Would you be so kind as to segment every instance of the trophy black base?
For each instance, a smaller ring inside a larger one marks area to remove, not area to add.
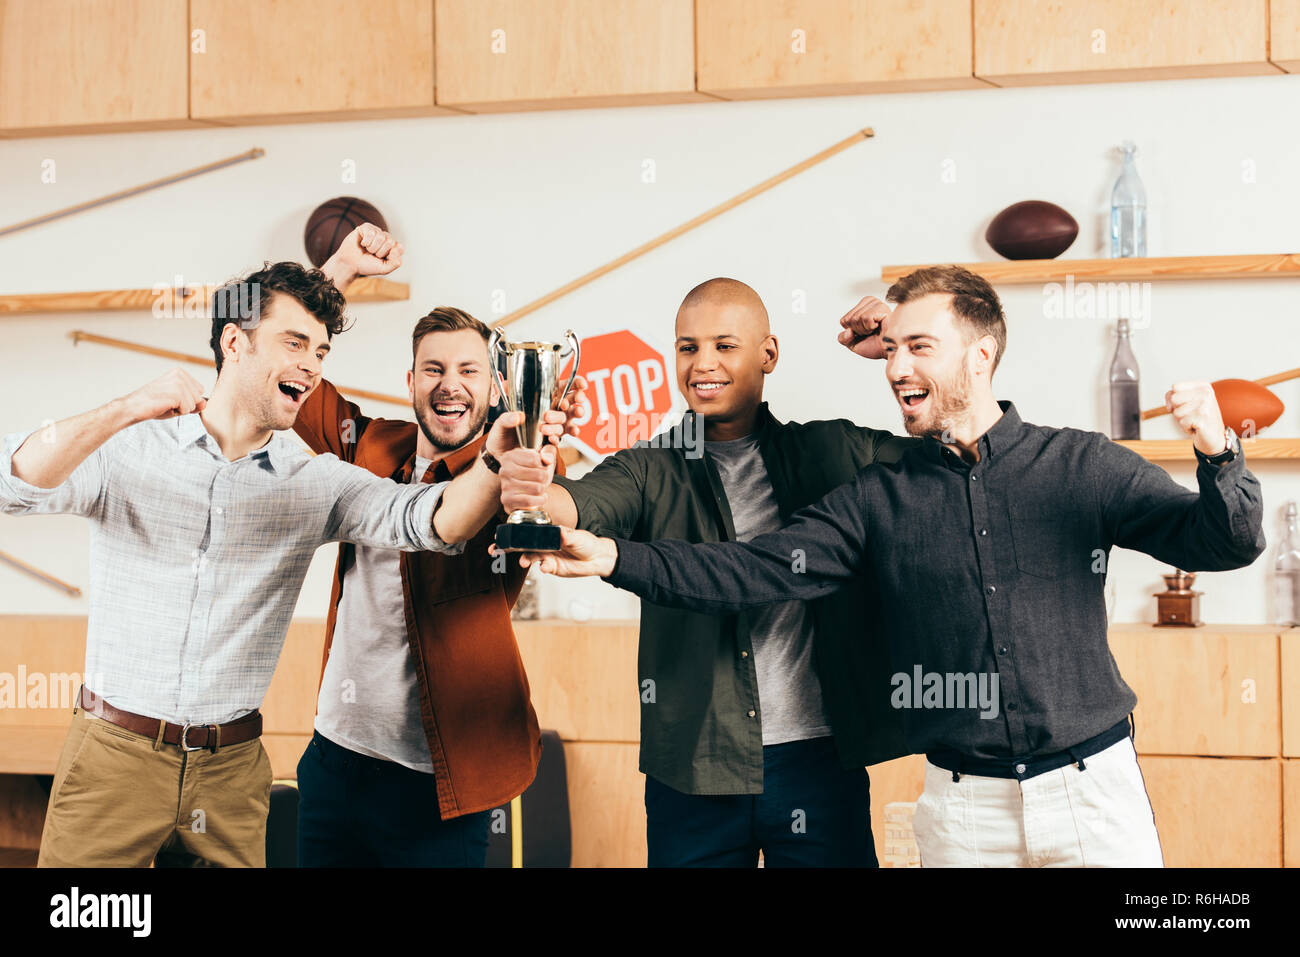
[[[508,552],[544,552],[561,550],[562,544],[561,527],[550,524],[540,524],[520,523],[499,525],[496,530],[495,543],[498,550]]]

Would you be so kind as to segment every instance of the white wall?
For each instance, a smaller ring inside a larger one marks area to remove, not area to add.
[[[0,239],[0,294],[145,286],[173,280],[219,281],[271,259],[303,258],[302,225],[313,206],[336,194],[360,195],[377,204],[408,248],[407,264],[393,277],[411,283],[411,302],[356,306],[357,326],[338,342],[327,371],[338,383],[401,393],[411,324],[434,304],[456,304],[490,321],[495,289],[515,308],[869,124],[877,136],[517,324],[517,331],[552,337],[570,325],[582,336],[627,326],[666,351],[675,307],[689,286],[718,274],[744,279],[765,297],[783,352],[767,395],[782,418],[850,417],[863,424],[902,429],[880,367],[854,357],[833,342],[838,316],[864,293],[883,294],[880,265],[992,258],[981,237],[990,215],[1016,200],[1041,197],[1071,209],[1083,229],[1069,257],[1104,255],[1109,190],[1118,170],[1110,147],[1132,136],[1150,198],[1152,255],[1290,252],[1300,248],[1300,138],[1292,121],[1300,104],[1300,77],[1272,77],[714,104],[0,141],[0,223],[12,222],[260,145],[268,154],[259,160]],[[1151,326],[1137,337],[1144,406],[1158,404],[1174,379],[1255,378],[1300,364],[1297,279],[1167,283],[1154,286]],[[203,319],[158,320],[143,313],[0,318],[0,434],[85,410],[163,373],[167,362],[67,339],[73,328],[203,354],[209,332]],[[1105,430],[1104,378],[1112,346],[1105,320],[1045,318],[1044,291],[1037,287],[1005,287],[1010,344],[996,384],[1030,422]],[[1262,622],[1270,619],[1269,574],[1282,502],[1300,496],[1298,466],[1259,463],[1271,552],[1247,570],[1201,576],[1203,617],[1210,622]],[[87,581],[87,530],[79,518],[0,518],[0,547],[76,583]],[[1163,566],[1146,556],[1117,552],[1112,564],[1116,621],[1151,620]],[[598,582],[546,586],[544,612],[599,617],[635,616],[636,601]],[[83,614],[88,607],[0,566],[0,612]],[[314,563],[297,613],[318,618],[326,612],[333,548]],[[1275,387],[1289,409],[1270,435],[1300,435],[1300,381]],[[1168,418],[1147,424],[1146,438],[1176,437]],[[807,314],[791,311],[797,289],[807,294]],[[339,179],[347,160],[356,161],[356,183]],[[55,162],[56,183],[40,181],[46,159]],[[645,159],[655,161],[656,182],[641,181]],[[1190,465],[1172,474],[1194,488]]]

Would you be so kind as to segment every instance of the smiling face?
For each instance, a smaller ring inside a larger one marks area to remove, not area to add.
[[[981,388],[991,393],[990,376],[997,345],[992,336],[974,337],[967,324],[952,315],[950,294],[929,294],[900,304],[882,324],[882,343],[885,349],[886,374],[901,409],[906,430],[912,436],[931,437],[950,443],[952,431],[971,416],[971,410]]]
[[[774,370],[778,357],[777,341],[770,333],[766,311],[757,295],[748,287],[730,280],[714,280],[713,283],[734,283],[733,287],[715,287],[714,294],[692,301],[693,292],[682,305],[676,320],[676,366],[678,385],[691,410],[706,416],[706,426],[735,422],[753,416],[762,399],[764,376]]]
[[[496,397],[489,361],[486,342],[479,331],[469,328],[426,333],[416,347],[414,367],[408,374],[408,386],[415,415],[423,438],[432,448],[421,446],[416,450],[423,458],[432,458],[434,450],[444,453],[457,449],[478,437]]]
[[[285,430],[292,428],[304,400],[319,385],[323,361],[330,348],[326,326],[289,295],[273,294],[255,327],[246,331],[234,323],[225,324],[220,339],[223,352],[222,378],[230,376],[236,402],[258,429]]]

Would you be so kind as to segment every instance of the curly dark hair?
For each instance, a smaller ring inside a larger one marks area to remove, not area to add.
[[[220,339],[225,326],[233,323],[250,333],[257,328],[261,316],[270,306],[272,296],[276,294],[286,295],[296,300],[307,311],[324,325],[330,338],[347,329],[346,300],[330,278],[318,269],[310,269],[291,261],[274,263],[265,262],[263,268],[217,289],[212,298],[212,328],[210,344],[219,374],[223,363]]]

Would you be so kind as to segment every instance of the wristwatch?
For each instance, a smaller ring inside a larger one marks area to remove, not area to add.
[[[1225,432],[1225,440],[1226,446],[1224,451],[1212,456],[1206,455],[1197,450],[1198,456],[1210,465],[1221,466],[1235,459],[1240,453],[1240,442],[1232,427],[1226,427]]]
[[[501,465],[500,461],[484,446],[481,451],[480,456],[487,468],[495,474],[500,474]]]

